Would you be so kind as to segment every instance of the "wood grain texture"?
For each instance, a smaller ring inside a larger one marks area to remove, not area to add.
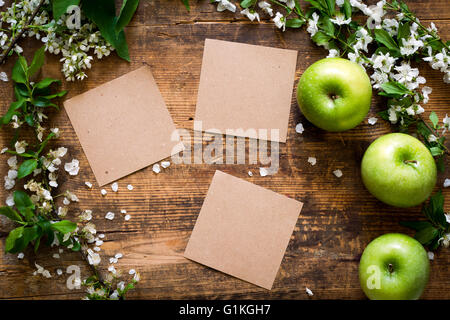
[[[375,138],[393,129],[381,119],[372,127],[366,121],[354,129],[340,134],[327,133],[312,126],[299,111],[293,91],[287,143],[281,144],[280,169],[275,176],[259,177],[257,165],[173,165],[156,176],[149,167],[120,180],[118,193],[110,192],[103,198],[98,187],[88,190],[84,185],[85,181],[96,181],[65,112],[53,113],[49,123],[62,129],[62,137],[55,144],[69,147],[65,160],[80,159],[81,173],[74,177],[61,176],[60,191],[70,189],[78,195],[80,202],[71,206],[70,214],[74,215],[84,209],[92,209],[98,230],[106,235],[101,269],[106,271],[108,258],[118,252],[125,254],[116,267],[125,271],[133,267],[141,273],[142,281],[129,297],[137,299],[226,299],[230,298],[273,299],[307,299],[305,285],[314,291],[314,299],[361,299],[365,297],[360,288],[357,273],[360,255],[367,244],[377,236],[390,232],[413,233],[399,225],[399,221],[422,218],[420,208],[400,209],[387,206],[376,200],[365,190],[360,177],[360,162],[364,151]],[[131,64],[118,59],[115,54],[99,62],[95,61],[86,81],[79,83],[62,83],[71,97],[122,75],[147,63],[150,67],[177,127],[192,129],[204,40],[211,38],[299,50],[295,85],[303,71],[313,62],[326,56],[326,52],[312,43],[304,30],[288,30],[282,34],[266,21],[260,24],[251,23],[237,14],[215,12],[215,6],[205,1],[192,0],[192,9],[189,14],[178,0],[142,0],[136,16],[126,30],[131,56]],[[216,168],[305,203],[272,290],[268,291],[184,259],[183,252]],[[33,259],[17,260],[16,256],[2,253],[0,257],[0,299],[77,299],[83,296],[82,290],[68,290],[65,284],[67,275],[45,279],[33,276]],[[431,263],[431,277],[423,299],[450,299],[450,255],[448,249],[441,249]],[[444,39],[450,36],[450,13],[448,0],[412,0],[407,2],[423,22],[435,21]],[[440,118],[450,113],[448,87],[442,81],[442,75],[423,64],[420,69],[433,90],[427,109],[436,111]],[[84,277],[89,276],[89,271],[76,253],[64,252],[61,259],[52,259],[53,249],[44,249],[35,261],[55,274],[55,270],[73,264],[80,265]],[[41,75],[61,78],[59,58],[48,55]],[[0,82],[0,107],[2,114],[12,100],[12,84]],[[369,117],[385,108],[385,101],[374,96]],[[35,41],[22,42],[29,57],[40,44]],[[13,132],[4,129],[0,135],[0,146],[6,146]],[[0,249],[3,253],[4,236],[11,226],[2,219]],[[300,121],[306,126],[303,135],[296,134],[294,127]],[[0,177],[7,173],[6,155],[0,164]],[[117,213],[123,208],[133,217],[127,222]],[[117,216],[112,222],[103,218],[107,211],[115,211]],[[447,188],[444,193],[447,204],[445,209],[450,210],[450,193]],[[449,169],[439,177],[437,186],[442,186],[444,178],[449,176]],[[10,72],[14,61],[10,59],[1,69]],[[309,156],[317,157],[317,164],[313,167],[306,161]],[[344,177],[338,179],[331,172],[341,168]],[[0,201],[4,201],[8,194],[1,188]],[[133,191],[126,190],[127,183],[135,186]],[[253,178],[246,175],[249,170],[254,172]]]

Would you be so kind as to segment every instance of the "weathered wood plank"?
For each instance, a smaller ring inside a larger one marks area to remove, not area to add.
[[[304,286],[310,287],[318,298],[364,298],[357,277],[358,261],[364,247],[376,236],[389,232],[411,232],[399,225],[399,221],[421,218],[420,208],[396,209],[376,201],[364,188],[360,179],[359,164],[365,149],[375,138],[391,130],[390,126],[380,119],[374,127],[364,123],[352,130],[341,134],[326,133],[310,125],[299,112],[293,93],[287,143],[281,145],[280,170],[275,176],[260,177],[257,172],[259,165],[173,165],[156,176],[149,167],[120,180],[120,190],[103,198],[97,185],[90,191],[84,185],[84,181],[96,181],[64,110],[51,116],[50,123],[62,129],[62,138],[55,144],[70,147],[66,160],[79,159],[82,169],[77,177],[61,177],[60,190],[73,189],[81,200],[70,208],[72,216],[84,209],[93,209],[98,231],[106,234],[103,255],[102,270],[107,268],[107,258],[121,251],[124,255],[117,267],[126,271],[132,267],[141,272],[143,280],[131,297],[140,299],[181,298],[272,298],[305,299]],[[187,13],[178,0],[143,1],[127,33],[132,63],[127,63],[113,56],[94,64],[87,80],[81,83],[64,83],[70,97],[113,79],[146,63],[150,65],[159,87],[177,127],[192,129],[204,39],[212,38],[299,50],[296,83],[308,65],[326,55],[325,50],[314,47],[305,31],[292,30],[282,33],[268,24],[251,24],[243,20],[233,21],[234,14],[215,12],[215,7],[206,2],[193,1],[192,13]],[[222,170],[305,203],[272,291],[265,290],[184,259],[182,255],[215,169]],[[18,261],[15,256],[2,254],[0,258],[0,298],[49,299],[82,297],[81,291],[69,291],[65,285],[66,276],[49,280],[31,276],[34,268],[29,260]],[[423,298],[449,298],[450,272],[448,266],[450,259],[447,250],[440,250],[432,264],[432,277]],[[427,109],[436,111],[440,117],[450,113],[448,87],[442,83],[442,74],[422,65],[421,70],[433,90]],[[443,35],[450,35],[450,14],[447,1],[440,0],[435,2],[411,1],[410,7],[418,11],[421,18],[435,20]],[[73,264],[81,265],[84,277],[89,271],[76,253],[63,253],[60,260],[51,258],[53,250],[45,249],[36,261],[54,273],[55,269]],[[42,75],[61,78],[59,58],[48,56]],[[0,108],[3,113],[12,98],[11,84],[1,82],[0,87]],[[117,212],[125,208],[132,217],[127,223],[120,216],[112,221],[104,220],[107,211]],[[384,100],[374,97],[370,116],[384,109]],[[6,145],[11,136],[11,130],[4,130],[0,136],[0,146]],[[294,126],[301,121],[306,129],[302,136],[295,133]],[[310,155],[318,158],[317,166],[312,166],[306,161]],[[344,172],[343,178],[337,179],[331,172],[338,168]],[[5,161],[0,161],[0,176],[7,172]],[[439,176],[438,186],[450,174],[448,170]],[[34,41],[25,43],[25,48],[37,48],[39,44]],[[444,190],[448,211],[450,207],[450,191]],[[1,223],[0,231],[7,231],[12,226]],[[10,60],[3,68],[10,70],[14,61]],[[129,182],[136,188],[131,192],[125,188]],[[7,193],[1,189],[0,202],[6,198]],[[252,170],[255,175],[248,178],[247,170]],[[0,246],[3,251],[3,239]]]

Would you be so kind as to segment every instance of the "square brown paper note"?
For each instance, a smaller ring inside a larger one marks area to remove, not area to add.
[[[258,186],[220,171],[216,171],[184,254],[184,257],[270,290],[273,284],[303,204],[295,200]]]
[[[267,138],[260,136],[258,138],[271,141],[286,142],[288,124],[296,67],[297,51],[237,43],[210,39],[206,39],[205,42],[195,118],[196,121],[202,121],[202,130],[207,131],[218,128],[224,135],[227,129],[235,130],[242,129],[244,131],[233,135],[256,138],[248,130],[256,130],[263,129],[268,130]],[[279,129],[279,137],[270,135],[270,129]]]
[[[143,67],[68,100],[64,102],[65,109],[73,126],[99,185],[102,186],[118,179],[183,150],[182,144],[178,141],[172,141],[171,136],[176,129],[149,68]]]

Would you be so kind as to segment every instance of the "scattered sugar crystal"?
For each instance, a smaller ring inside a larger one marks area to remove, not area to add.
[[[135,269],[130,269],[129,272],[130,275],[132,275],[136,273]]]
[[[111,185],[111,189],[115,192],[119,191],[118,190],[118,184],[119,183],[115,182]]]
[[[108,212],[105,217],[105,218],[109,220],[113,220],[115,215],[113,212]]]
[[[123,214],[126,214],[127,212],[127,211],[123,209],[119,211]]]
[[[104,197],[107,193],[108,192],[104,189],[101,189],[101,193]]]
[[[20,252],[17,257],[19,259],[23,259],[24,257],[24,253]]]
[[[91,185],[93,184],[88,181],[86,181],[85,184],[89,189],[91,189],[93,185]]]
[[[69,205],[70,203],[69,199],[66,197],[64,197],[63,202],[64,205]]]
[[[248,174],[251,178],[253,175],[252,171],[248,171]]]
[[[57,275],[62,275],[63,273],[64,272],[60,269],[57,269],[56,271]]]
[[[92,249],[97,252],[101,251],[101,248],[97,246],[96,246]]]
[[[124,218],[125,221],[129,221],[131,217],[128,213]]]
[[[117,253],[115,256],[116,259],[119,259],[123,257],[123,254],[121,253]]]
[[[127,189],[131,191],[132,190],[135,188],[130,184],[128,184],[127,187]]]
[[[313,290],[310,290],[307,286],[306,288],[306,292],[308,296],[312,296],[315,294],[311,291]]]
[[[60,255],[58,253],[54,253],[56,254],[53,254],[53,258],[58,259],[60,258]]]
[[[444,187],[446,188],[450,186],[450,179],[447,178],[447,180],[446,178],[443,184],[443,188]]]
[[[303,123],[298,123],[295,128],[295,130],[297,133],[302,134],[304,132],[304,128],[302,124]]]
[[[335,169],[337,170],[333,171],[333,174],[337,177],[339,178],[342,177],[343,174],[341,170],[339,169]]]
[[[106,236],[104,234],[100,234],[99,233],[98,238],[102,239]]]
[[[427,252],[429,260],[434,260],[434,253],[430,251],[428,252]]]
[[[100,246],[103,245],[103,241],[101,240],[96,240],[95,244],[96,246]]]
[[[313,166],[315,165],[317,161],[315,157],[308,157],[308,160],[307,161]]]

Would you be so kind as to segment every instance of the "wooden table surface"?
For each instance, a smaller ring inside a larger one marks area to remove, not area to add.
[[[410,230],[399,225],[399,221],[421,219],[420,208],[400,209],[385,205],[373,198],[363,186],[360,174],[360,161],[367,146],[378,136],[391,132],[393,128],[381,118],[373,127],[365,121],[354,129],[340,134],[324,132],[311,125],[299,111],[293,90],[287,142],[280,145],[280,170],[275,176],[260,177],[257,165],[173,165],[156,176],[150,167],[119,180],[120,191],[102,197],[98,185],[89,191],[83,183],[95,179],[73,129],[64,111],[52,114],[49,123],[62,129],[62,135],[55,145],[69,147],[69,153],[65,159],[79,158],[81,169],[76,177],[61,177],[60,190],[73,190],[81,201],[71,206],[70,215],[92,208],[98,231],[106,235],[102,251],[101,270],[106,271],[109,257],[120,251],[125,255],[115,267],[126,271],[133,267],[141,273],[142,280],[129,297],[139,299],[307,299],[305,285],[314,291],[314,299],[364,299],[358,280],[358,263],[363,249],[374,238],[385,233],[398,232],[412,234]],[[314,45],[305,30],[288,30],[282,33],[267,21],[259,24],[251,23],[238,13],[220,13],[207,1],[192,0],[192,10],[188,13],[178,0],[142,0],[136,15],[126,30],[131,56],[131,64],[119,59],[115,54],[101,61],[95,61],[86,81],[64,84],[70,98],[148,63],[177,127],[192,129],[205,38],[210,38],[299,50],[295,86],[302,73],[309,65],[327,54],[325,50]],[[183,253],[215,170],[220,170],[303,202],[304,205],[271,292],[185,259]],[[3,252],[5,234],[12,226],[2,222],[0,248],[0,299],[77,299],[83,296],[83,290],[69,290],[66,286],[67,275],[57,277],[54,270],[74,264],[81,266],[83,278],[89,276],[89,270],[77,253],[64,252],[59,259],[51,258],[56,249],[43,249],[35,259],[29,252],[23,261]],[[450,299],[450,248],[437,251],[431,266],[431,278],[422,298],[429,299]],[[450,0],[409,0],[408,4],[425,24],[434,21],[444,39],[450,39]],[[442,74],[423,63],[420,69],[433,91],[426,111],[434,110],[441,118],[450,112],[449,87],[442,82]],[[59,57],[48,55],[41,75],[61,78]],[[12,83],[0,82],[0,106],[3,114],[12,100]],[[130,222],[119,218],[109,221],[104,218],[106,212],[124,209],[132,216]],[[48,279],[33,275],[35,261],[52,272],[54,278]],[[385,101],[374,96],[369,117],[386,108]],[[28,58],[40,44],[36,41],[22,42]],[[6,146],[13,132],[8,129],[0,133],[0,146]],[[0,177],[7,173],[6,155],[0,164]],[[295,132],[295,124],[304,123],[305,131],[301,136]],[[450,174],[448,170],[438,178],[437,189]],[[447,202],[446,209],[450,211],[450,189],[443,191]],[[311,166],[306,160],[311,156],[317,157],[317,165]],[[14,58],[0,69],[10,72]],[[343,175],[339,180],[331,172],[341,168]],[[1,187],[0,201],[4,201],[7,194]],[[133,192],[125,190],[128,183],[134,186]],[[246,175],[250,169],[254,172],[253,178]]]

